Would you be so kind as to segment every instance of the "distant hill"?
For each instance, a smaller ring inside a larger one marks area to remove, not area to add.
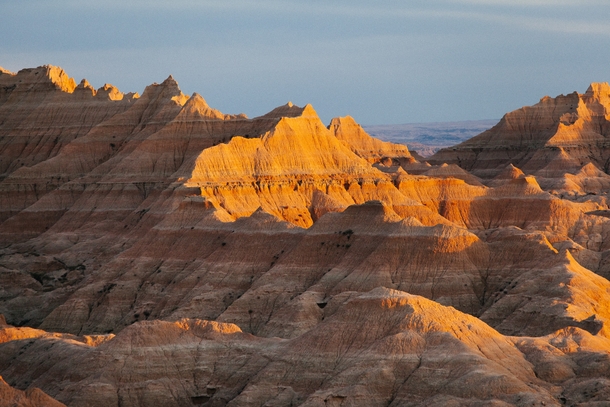
[[[555,97],[544,96],[538,103],[531,106],[525,106],[506,114],[493,128],[469,140],[438,152],[428,161],[432,164],[455,164],[479,177],[489,179],[496,177],[510,165],[518,168],[526,174],[546,178],[562,177],[567,173],[574,175],[590,163],[589,170],[596,168],[606,174],[610,173],[610,86],[607,82],[591,83],[584,95],[576,92]]]
[[[430,156],[442,148],[456,145],[489,129],[499,122],[497,120],[493,120],[488,120],[447,122],[416,123],[389,125],[372,125],[363,127],[369,134],[385,141],[406,144],[411,151],[415,151],[422,156],[426,157]]]

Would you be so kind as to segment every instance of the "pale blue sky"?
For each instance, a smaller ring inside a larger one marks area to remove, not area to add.
[[[172,73],[185,93],[199,92],[214,107],[226,113],[245,113],[252,118],[290,100],[299,105],[311,103],[326,123],[334,116],[352,115],[360,124],[387,124],[500,118],[505,112],[537,102],[542,96],[585,91],[590,82],[610,80],[610,0],[429,0],[372,2],[360,0],[320,1],[263,0],[169,1],[143,0],[105,1],[49,0],[10,1],[0,0],[3,20],[0,26],[0,66],[13,71],[45,64],[59,65],[78,81],[84,77],[97,87],[109,82],[124,90],[141,92],[148,83],[160,82]]]

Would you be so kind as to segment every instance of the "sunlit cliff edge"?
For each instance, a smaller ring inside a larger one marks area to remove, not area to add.
[[[602,405],[610,400],[610,228],[605,140],[609,130],[609,85],[593,83],[586,93],[542,99],[539,104],[509,113],[493,129],[455,147],[443,150],[426,162],[418,161],[404,145],[383,142],[368,135],[351,117],[335,118],[326,126],[311,105],[301,107],[288,103],[260,117],[221,113],[198,94],[184,95],[173,76],[147,87],[142,94],[124,93],[108,84],[96,90],[85,79],[77,83],[60,68],[47,66],[13,72],[0,71],[0,405],[36,406],[333,405],[391,406],[406,405]]]

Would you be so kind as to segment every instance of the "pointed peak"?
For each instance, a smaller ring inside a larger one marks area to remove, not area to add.
[[[534,189],[532,190],[538,192],[543,192],[535,177],[533,176],[525,176],[513,180],[509,183],[516,185]]]
[[[413,227],[425,227],[424,224],[417,219],[411,216],[409,216],[399,222],[402,226]]]
[[[311,104],[307,104],[303,109],[301,113],[301,116],[306,117],[313,117],[317,118],[318,116],[317,112],[315,110]]]
[[[610,94],[610,85],[606,82],[593,82],[595,83],[591,83],[586,92],[585,95],[589,96],[600,95],[606,95]]]
[[[578,172],[576,175],[578,176],[589,177],[604,177],[605,179],[609,175],[605,173],[599,169],[596,165],[591,162],[589,162],[583,166],[582,167]]]
[[[185,105],[184,104],[188,98],[188,96],[184,95],[180,89],[178,82],[174,79],[172,75],[169,75],[161,84],[161,86],[173,93],[176,93],[176,96],[180,98],[179,104],[180,103],[181,105]]]
[[[219,111],[210,107],[205,100],[201,95],[197,93],[193,93],[193,95],[184,103],[183,107],[182,114],[191,115],[196,115],[207,118],[217,119],[221,120],[225,118],[225,115]]]
[[[95,96],[96,95],[96,91],[93,87],[86,79],[82,79],[75,89],[74,92],[84,92],[82,93],[86,95]]]
[[[516,179],[520,178],[525,177],[525,175],[522,170],[516,167],[511,163],[508,164],[502,172],[495,177],[495,179]]]
[[[60,90],[67,93],[72,93],[77,86],[73,78],[69,77],[62,68],[50,65],[44,65],[36,68],[28,68],[20,70],[16,75],[24,77],[26,81],[34,84],[38,84],[47,87],[50,85],[56,89]]]
[[[191,96],[187,103],[189,105],[195,105],[209,107],[208,103],[207,102],[199,93],[195,92],[191,95]]]
[[[161,86],[165,88],[166,88],[179,91],[181,93],[178,83],[173,77],[174,76],[170,75],[159,85]]]
[[[290,101],[285,105],[290,108],[294,106],[292,102]]]
[[[117,101],[123,99],[124,95],[119,89],[114,86],[110,84],[106,83],[101,87],[97,90],[96,97],[106,98],[109,100],[113,100]]]
[[[173,78],[170,74],[170,76],[160,84],[156,83],[156,82],[146,87],[143,93],[142,98],[159,98],[171,100],[180,105],[183,106],[189,98],[189,97],[183,94],[180,89],[177,82]]]

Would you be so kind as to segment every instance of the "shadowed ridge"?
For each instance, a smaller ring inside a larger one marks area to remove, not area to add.
[[[78,86],[73,78],[69,77],[62,68],[49,65],[45,65],[34,68],[28,68],[20,70],[16,74],[5,70],[0,75],[0,106],[6,101],[10,100],[12,105],[25,102],[30,104],[42,102],[46,98],[59,96],[63,94],[72,94]],[[12,106],[9,111],[1,112],[5,115],[14,109],[16,107]]]
[[[520,178],[525,177],[525,175],[522,170],[516,167],[511,163],[509,163],[507,167],[493,179],[500,180],[512,180]]]
[[[38,83],[43,80],[47,80],[51,82],[56,88],[61,90],[67,93],[72,93],[77,86],[73,78],[69,77],[65,71],[62,68],[50,65],[45,65],[37,68],[33,71],[36,76],[38,73],[42,73],[44,75],[39,75],[41,78]],[[20,70],[18,74],[22,72]]]
[[[391,354],[405,362],[410,361],[411,367],[405,373],[407,377],[404,382],[412,385],[400,386],[394,393],[393,400],[422,400],[432,394],[439,394],[437,387],[446,380],[439,377],[440,383],[426,379],[427,372],[443,360],[443,368],[451,371],[457,367],[457,361],[447,355],[461,353],[469,362],[460,364],[466,370],[455,376],[450,374],[452,384],[443,388],[443,392],[462,397],[487,398],[486,393],[504,398],[519,393],[533,392],[522,380],[533,384],[537,382],[531,366],[509,340],[479,320],[475,318],[421,297],[382,287],[378,287],[369,292],[354,296],[343,304],[338,311],[311,331],[292,341],[295,348],[320,358],[326,357],[340,366],[349,366],[349,361],[365,348],[368,357],[390,370],[396,365],[385,360]],[[355,380],[348,368],[340,375],[343,380],[334,380],[339,389],[334,389],[334,394],[347,394],[350,400],[367,400],[365,390],[347,386]],[[379,391],[384,378],[366,377],[372,392]],[[467,385],[471,380],[487,382],[482,388]],[[322,393],[312,398],[319,401],[330,395]],[[488,375],[496,379],[490,381],[483,378]],[[476,365],[478,374],[471,371]],[[394,375],[400,375],[399,371],[394,371]],[[388,323],[379,324],[382,319]],[[347,342],[349,346],[341,346]]]
[[[224,224],[234,222],[235,218],[230,215],[222,208],[210,201],[200,196],[187,196],[180,203],[177,208],[166,215],[153,229],[159,230],[180,232],[189,229],[223,229]]]
[[[61,403],[48,395],[41,390],[35,387],[28,388],[26,392],[12,387],[0,376],[0,406],[15,407],[66,407],[65,404]]]
[[[301,228],[280,218],[276,215],[268,213],[260,207],[249,216],[237,219],[232,227],[234,228],[238,228],[242,231],[249,232],[247,231],[258,233],[283,233],[291,231],[298,233],[303,230]]]
[[[336,232],[338,230],[350,230],[355,233],[363,233],[382,234],[387,233],[388,229],[385,225],[400,221],[402,218],[396,214],[392,208],[379,201],[369,201],[360,205],[351,205],[341,213],[328,213],[321,217],[311,228],[309,234]]]
[[[610,291],[610,282],[580,265],[568,250],[563,250],[554,256],[553,264],[545,264],[541,270],[534,269],[521,274],[504,294],[495,299],[489,308],[479,317],[506,335],[518,334],[524,336],[538,336],[545,335],[567,326],[575,326],[590,332],[609,338],[610,305],[608,299]],[[535,280],[544,283],[532,284]]]
[[[582,168],[582,163],[577,159],[570,155],[565,149],[560,147],[557,151],[552,151],[539,161],[543,160],[548,163],[542,168],[534,172],[534,175],[538,177],[548,177],[546,178],[560,177],[567,173],[573,173]],[[535,155],[532,160],[536,159]],[[541,150],[542,154],[545,150]]]
[[[79,84],[77,86],[74,91],[75,96],[76,95],[81,94],[83,98],[89,98],[95,96],[97,92],[93,86],[85,79],[83,78]]]
[[[574,175],[578,176],[587,177],[609,177],[609,175],[600,170],[596,165],[591,162],[590,162],[586,164]]]
[[[137,322],[127,327],[117,334],[113,340],[106,343],[102,349],[109,351],[123,349],[128,349],[132,347],[157,346],[161,343],[172,344],[188,343],[196,339],[213,339],[225,336],[231,336],[237,334],[242,334],[242,330],[235,324],[196,319],[183,318],[173,322],[157,320]]]

